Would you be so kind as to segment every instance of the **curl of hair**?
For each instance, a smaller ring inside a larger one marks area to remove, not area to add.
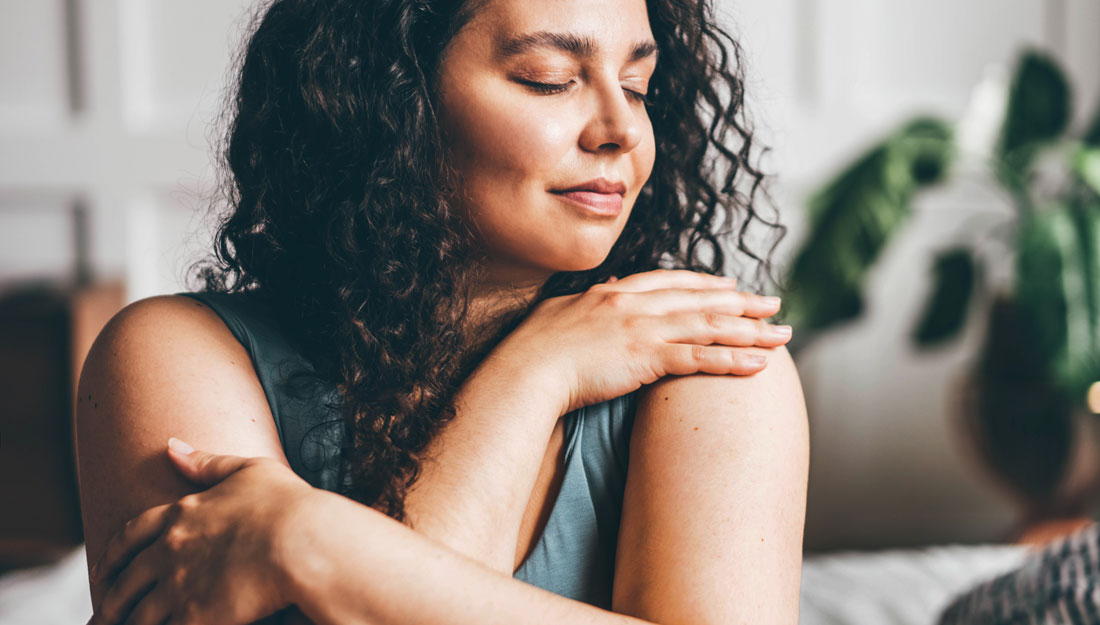
[[[648,95],[656,145],[655,166],[618,241],[602,265],[587,271],[554,273],[533,301],[475,334],[464,328],[472,289],[483,276],[470,231],[450,203],[458,178],[449,166],[432,96],[437,65],[446,45],[474,13],[480,0],[274,0],[259,10],[237,64],[236,87],[225,113],[228,126],[222,150],[221,188],[230,209],[218,225],[213,256],[197,273],[209,291],[261,293],[282,328],[315,366],[315,374],[339,390],[343,432],[344,493],[397,519],[405,520],[404,499],[420,472],[421,454],[438,430],[455,416],[453,396],[482,358],[544,298],[580,292],[608,278],[664,267],[726,274],[723,242],[736,231],[737,248],[757,264],[756,278],[769,262],[750,249],[745,236],[755,220],[777,234],[767,256],[782,237],[783,227],[762,217],[753,202],[766,177],[749,162],[754,135],[745,118],[741,48],[715,21],[709,0],[649,0],[649,21],[660,52]],[[738,185],[747,174],[748,192]]]

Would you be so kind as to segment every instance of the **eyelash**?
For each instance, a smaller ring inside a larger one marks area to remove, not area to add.
[[[549,94],[555,94],[564,92],[571,83],[555,84],[534,82],[532,81],[520,81],[524,84],[542,93]],[[652,104],[652,102],[647,95],[642,93],[631,90],[625,90],[631,98],[648,106]]]

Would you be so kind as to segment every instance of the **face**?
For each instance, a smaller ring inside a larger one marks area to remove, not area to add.
[[[440,62],[438,84],[439,114],[454,166],[461,176],[459,205],[479,236],[494,279],[510,282],[543,280],[554,272],[592,269],[604,260],[623,229],[641,189],[651,172],[655,155],[653,130],[643,101],[657,58],[644,0],[488,0],[450,43]]]

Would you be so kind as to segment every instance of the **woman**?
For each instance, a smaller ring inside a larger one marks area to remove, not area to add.
[[[757,214],[752,202],[762,176],[747,163],[752,139],[742,120],[736,45],[715,24],[707,3],[613,0],[420,2],[408,0],[276,0],[265,11],[245,51],[226,153],[233,210],[218,233],[219,264],[207,270],[209,292],[143,300],[122,311],[97,339],[82,375],[76,435],[96,622],[248,623],[280,612],[319,623],[620,622],[629,615],[657,622],[796,622],[808,450],[805,411],[795,369],[783,348],[791,331],[761,321],[778,311],[778,300],[736,292],[725,277],[721,238],[741,214],[738,248],[758,261],[742,240]],[[173,435],[203,450],[174,452],[164,459],[164,443]],[[724,146],[731,129],[744,145],[738,153]],[[752,178],[748,195],[734,185],[743,170]]]

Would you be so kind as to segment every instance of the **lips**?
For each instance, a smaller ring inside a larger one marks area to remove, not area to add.
[[[621,182],[612,182],[601,178],[593,180],[565,189],[551,191],[556,195],[567,201],[576,208],[580,208],[587,214],[615,217],[621,213],[623,197],[626,191],[626,185]]]

